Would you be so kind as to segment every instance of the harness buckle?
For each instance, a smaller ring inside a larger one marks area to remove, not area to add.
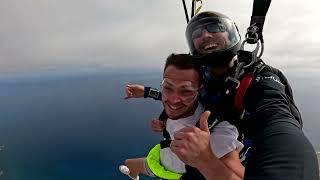
[[[240,85],[240,81],[237,79],[233,77],[229,76],[228,76],[225,81],[225,82],[227,89],[225,93],[225,94],[229,94],[230,90],[236,90]]]

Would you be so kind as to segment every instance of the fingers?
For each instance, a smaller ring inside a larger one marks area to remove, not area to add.
[[[178,149],[180,153],[182,149],[188,149],[187,146],[186,142],[183,140],[178,140],[174,139],[176,140],[171,141],[170,146],[170,148],[176,150],[174,151],[178,151]]]
[[[191,145],[185,140],[173,140],[170,145],[170,148],[172,152],[176,154],[179,158],[179,159],[183,161],[184,163],[189,164],[188,161],[189,160],[188,155],[190,154],[190,150],[193,149],[189,146],[187,145]]]
[[[144,87],[143,85],[135,84],[127,84],[126,87],[126,95],[125,99],[134,98],[139,98],[144,97]]]
[[[207,120],[211,112],[207,111],[201,115],[199,122],[199,127],[201,128],[194,127],[196,126],[184,128],[180,130],[174,134],[174,139],[171,143],[170,145],[170,149],[184,162],[189,165],[196,167],[198,164],[199,158],[200,160],[203,155],[203,154],[209,151],[211,152],[210,141],[210,133],[208,128],[208,124]]]
[[[157,119],[152,119],[151,123],[152,121],[152,125],[153,124],[157,126],[165,127],[164,126],[164,122]]]
[[[159,133],[157,132],[162,132],[163,129],[159,127],[152,127],[152,129],[153,131]]]
[[[133,97],[134,93],[133,95],[133,89],[131,85],[129,84],[127,84],[125,88],[126,94],[126,95],[124,99],[128,99]]]
[[[157,119],[152,119],[151,123],[151,127],[154,132],[162,132],[165,126],[164,122]]]
[[[177,133],[182,132],[186,133],[189,132],[193,132],[193,133],[199,130],[200,129],[195,126],[191,126],[193,127],[189,127],[183,128],[176,132]]]
[[[211,113],[210,111],[205,111],[201,116],[199,122],[200,129],[203,131],[210,132],[208,126],[208,119]]]
[[[186,141],[190,140],[191,137],[194,131],[194,129],[192,128],[186,128],[182,129],[182,130],[175,133],[174,135],[174,139],[177,140],[188,140]]]
[[[182,144],[183,142],[175,140],[171,142],[170,147],[171,151],[175,153],[179,158],[181,158],[179,157],[184,155],[187,148],[184,148],[183,144]]]

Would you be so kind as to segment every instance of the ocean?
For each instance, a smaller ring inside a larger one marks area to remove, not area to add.
[[[123,71],[79,73],[37,73],[26,75],[0,76],[0,150],[0,170],[3,174],[0,179],[7,180],[79,180],[90,179],[94,180],[117,179],[129,179],[118,171],[118,166],[123,163],[126,158],[141,157],[145,156],[150,148],[161,140],[162,135],[151,131],[149,124],[151,119],[158,116],[162,109],[161,103],[151,99],[136,99],[124,100],[124,85],[129,82],[140,83],[159,88],[162,72],[158,71],[140,71],[136,73],[132,71]],[[319,150],[320,140],[320,134],[317,130],[319,126],[317,107],[320,107],[320,99],[316,93],[320,87],[320,81],[311,81],[320,78],[320,73],[315,72],[313,76],[306,76],[303,72],[299,75],[289,70],[288,77],[292,83],[297,103],[302,113],[304,121],[304,130],[317,150]],[[141,179],[150,179],[145,177]]]

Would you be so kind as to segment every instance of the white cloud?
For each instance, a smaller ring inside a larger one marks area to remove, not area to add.
[[[82,67],[86,66],[95,67],[135,67],[140,66],[157,68],[162,66],[167,55],[172,52],[188,52],[184,34],[186,23],[181,1],[163,0],[136,0],[132,1],[88,0],[46,0],[42,1],[34,0],[1,0],[0,5],[0,72],[13,71],[22,71],[34,69],[57,68],[66,66],[75,67]],[[317,9],[320,3],[312,0],[300,1],[283,0],[283,1],[272,1],[266,21],[264,32],[266,48],[264,56],[267,62],[280,66],[306,66],[310,63],[316,64],[320,60],[318,50],[320,46],[320,39],[316,33],[320,31],[320,27],[317,19],[319,15]],[[236,1],[227,0],[225,1],[204,1],[203,10],[212,10],[223,12],[236,21],[243,37],[250,20],[252,2],[245,0]]]

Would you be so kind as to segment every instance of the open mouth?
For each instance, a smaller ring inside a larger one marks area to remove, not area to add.
[[[169,104],[167,104],[170,109],[174,111],[178,110],[182,108],[182,106],[173,106]]]
[[[217,43],[212,43],[205,45],[204,48],[205,51],[210,51],[217,50],[219,46]]]

